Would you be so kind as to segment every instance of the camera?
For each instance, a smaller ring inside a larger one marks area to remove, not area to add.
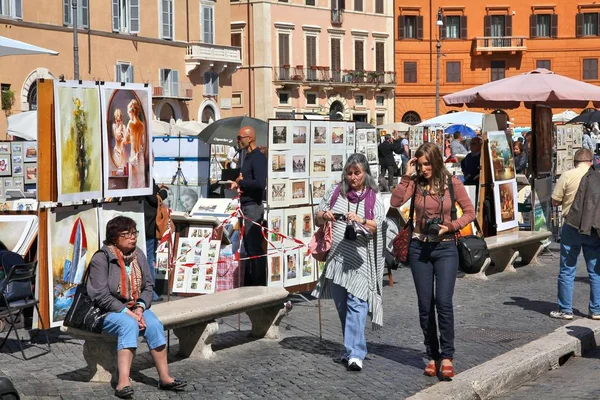
[[[344,214],[338,213],[333,213],[334,217],[336,221],[346,221],[346,216]]]
[[[437,240],[439,235],[440,229],[440,225],[444,223],[442,219],[438,217],[433,217],[435,218],[430,218],[425,221],[424,227],[424,231],[427,235],[429,241],[433,241]]]
[[[346,227],[344,234],[344,239],[351,241],[352,241],[356,240],[357,236],[357,235],[356,231],[352,222],[348,221]]]

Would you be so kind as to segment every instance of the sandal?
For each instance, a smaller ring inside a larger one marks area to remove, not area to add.
[[[182,380],[177,378],[175,378],[172,383],[165,384],[161,383],[159,379],[158,385],[158,389],[162,390],[166,390],[175,391],[183,389],[187,385],[187,381]]]
[[[134,389],[130,386],[126,386],[121,389],[119,389],[115,388],[115,390],[114,395],[119,398],[124,399],[128,399],[132,397],[134,393]]]
[[[437,376],[437,365],[435,360],[430,360],[428,364],[426,366],[424,370],[424,375],[432,377]]]
[[[441,373],[442,379],[449,379],[454,377],[455,376],[455,372],[452,364],[449,365],[442,365],[441,368]],[[445,359],[451,362],[452,363],[452,359]]]

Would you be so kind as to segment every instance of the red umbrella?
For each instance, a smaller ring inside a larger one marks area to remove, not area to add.
[[[464,104],[469,107],[496,108],[518,108],[522,101],[528,109],[537,103],[552,107],[568,107],[585,108],[590,101],[600,103],[600,87],[556,74],[546,69],[540,68],[532,71],[495,81],[451,94],[443,97],[444,102],[450,106],[460,106]]]

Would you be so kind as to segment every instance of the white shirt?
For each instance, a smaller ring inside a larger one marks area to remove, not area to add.
[[[230,146],[227,155],[227,160],[231,161],[230,162],[230,168],[233,169],[237,168],[237,163],[232,160],[236,157],[239,161],[239,153],[234,146]],[[237,154],[237,158],[236,156]]]

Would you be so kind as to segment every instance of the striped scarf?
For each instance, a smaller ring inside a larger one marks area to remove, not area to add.
[[[117,258],[120,269],[120,282],[118,290],[123,298],[127,300],[127,307],[130,308],[136,303],[141,291],[142,281],[142,272],[137,259],[137,251],[135,250],[131,253],[125,256],[116,246],[108,246],[108,248]],[[131,267],[128,275],[126,265]]]

